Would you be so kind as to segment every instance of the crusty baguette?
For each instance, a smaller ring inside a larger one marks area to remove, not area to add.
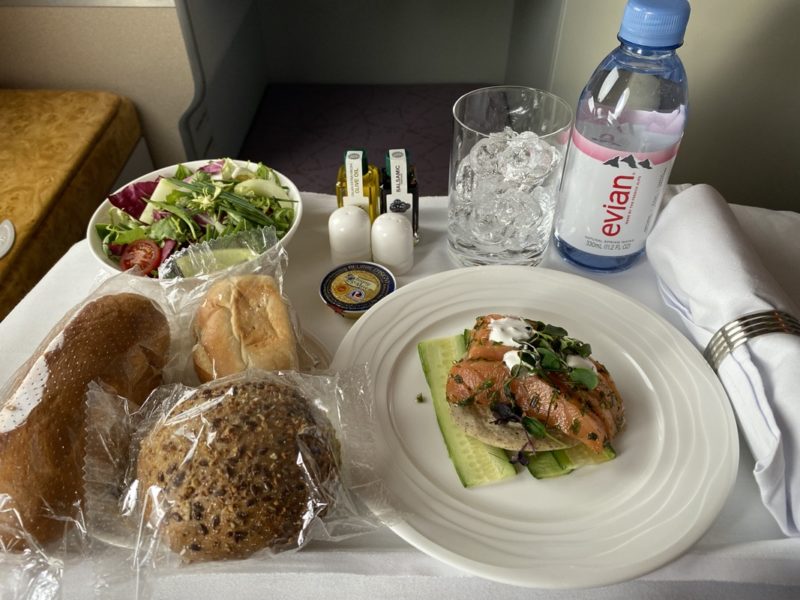
[[[161,381],[161,371],[167,359],[169,347],[169,328],[165,315],[148,299],[138,294],[122,293],[103,296],[86,304],[71,317],[57,326],[37,351],[19,371],[6,396],[0,399],[0,494],[8,494],[20,516],[24,527],[38,542],[44,544],[57,538],[64,528],[64,518],[74,517],[82,496],[82,473],[85,436],[85,395],[89,382],[97,381],[138,406]],[[0,540],[11,545],[14,536],[0,526]],[[12,522],[4,522],[0,516],[0,525],[15,526]]]
[[[194,331],[197,342],[193,351],[193,359],[196,372],[202,382],[242,372],[250,368],[269,370],[298,369],[297,344],[288,309],[274,278],[264,275],[246,275],[222,279],[212,285],[197,312],[194,323]]]

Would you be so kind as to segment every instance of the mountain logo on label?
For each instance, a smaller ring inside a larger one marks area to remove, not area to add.
[[[629,167],[634,169],[638,167],[651,170],[652,166],[650,159],[646,159],[638,163],[634,156],[630,154],[624,157],[616,156],[604,162],[603,165],[611,166],[616,168],[620,168],[620,162],[626,163]]]

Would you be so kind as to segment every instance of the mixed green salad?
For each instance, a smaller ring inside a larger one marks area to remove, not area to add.
[[[184,165],[179,165],[172,177],[160,177],[153,181],[132,183],[110,197],[109,222],[95,225],[106,255],[124,270],[137,266],[144,275],[156,276],[158,267],[175,251],[194,243],[207,241],[249,230],[269,226],[274,227],[279,240],[285,236],[295,220],[295,202],[272,169],[260,163],[237,164],[229,158],[210,162],[193,172]]]

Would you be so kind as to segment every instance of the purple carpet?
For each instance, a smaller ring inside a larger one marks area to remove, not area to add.
[[[239,154],[240,158],[262,162],[282,172],[294,181],[300,190],[333,194],[337,172],[346,149],[365,149],[372,164],[382,167],[386,150],[393,148],[406,148],[416,166],[420,195],[446,195],[452,131],[452,106],[459,97],[468,91],[479,88],[482,84],[437,84],[430,85],[272,85],[268,87]]]

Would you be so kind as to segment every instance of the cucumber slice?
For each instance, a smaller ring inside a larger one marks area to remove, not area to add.
[[[610,445],[606,445],[601,453],[595,453],[582,443],[572,447],[564,449],[544,452],[538,452],[529,458],[528,470],[535,478],[539,479],[556,477],[568,474],[577,469],[584,466],[604,463],[615,458],[617,454]]]
[[[418,350],[424,373],[430,390],[438,424],[452,462],[463,486],[468,488],[500,481],[516,475],[516,470],[504,450],[487,445],[469,436],[453,423],[445,392],[447,378],[452,364],[463,356],[466,351],[466,347],[463,334],[451,337],[426,340],[418,344]]]
[[[563,466],[558,460],[556,456],[557,452],[563,452],[562,449],[557,451],[540,451],[530,456],[527,467],[530,473],[537,479],[544,479],[562,476],[572,472],[573,468]]]
[[[180,189],[165,178],[161,178],[158,182],[156,187],[151,195],[150,200],[160,203],[165,203],[169,194],[173,191]],[[145,224],[152,224],[154,220],[155,205],[149,202],[138,219]]]
[[[582,444],[577,445],[563,450],[554,451],[556,458],[561,466],[567,468],[576,469],[584,466],[604,463],[615,458],[616,454],[615,450],[609,445],[604,446],[603,451],[599,453],[595,453],[586,446]]]

